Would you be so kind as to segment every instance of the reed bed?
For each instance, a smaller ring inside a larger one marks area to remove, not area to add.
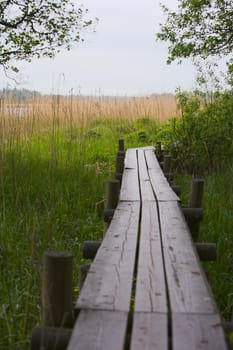
[[[0,279],[0,350],[23,350],[28,349],[33,327],[40,324],[41,259],[45,250],[66,250],[72,252],[74,257],[74,287],[77,286],[78,265],[82,262],[81,247],[83,240],[101,239],[103,234],[103,209],[106,181],[113,176],[114,171],[117,140],[124,137],[126,147],[152,145],[166,134],[166,122],[170,117],[179,116],[175,96],[160,96],[136,98],[88,97],[36,96],[23,104],[17,101],[2,101],[0,108],[0,265],[1,272]],[[207,220],[214,223],[207,229],[214,233],[215,225],[211,212]],[[224,197],[221,202],[229,220],[231,209],[225,208]],[[215,232],[217,242],[222,236],[219,228]],[[226,297],[230,300],[232,294],[227,288]],[[206,205],[212,207],[211,197]],[[223,177],[222,187],[227,187]],[[227,313],[229,313],[230,306],[228,301]],[[227,231],[226,237],[232,241]],[[224,267],[222,263],[221,267],[224,275]],[[219,290],[215,294],[220,298]],[[223,223],[222,231],[227,226]],[[219,283],[215,282],[216,289]],[[211,193],[210,187],[207,193]]]
[[[155,142],[158,123],[168,119],[169,113],[176,114],[175,97],[132,98],[78,97],[47,96],[41,97],[36,96],[24,103],[15,100],[1,101],[0,112],[0,263],[1,270],[0,283],[1,306],[0,311],[0,349],[7,350],[12,349],[23,350],[28,348],[33,327],[40,324],[41,259],[45,250],[68,250],[74,254],[74,286],[77,286],[77,270],[81,260],[80,247],[84,239],[101,239],[103,232],[103,224],[102,213],[106,180],[111,178],[114,168],[117,139],[124,136],[128,147],[135,145]]]

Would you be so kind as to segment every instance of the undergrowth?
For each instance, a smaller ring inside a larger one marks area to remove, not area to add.
[[[160,123],[146,114],[136,120],[122,119],[100,118],[83,123],[75,123],[71,116],[66,117],[70,120],[63,125],[55,111],[48,126],[43,119],[43,127],[40,128],[40,119],[34,115],[22,124],[19,119],[12,116],[9,126],[3,117],[0,121],[0,264],[1,269],[0,284],[1,307],[0,312],[0,349],[7,350],[12,349],[23,350],[28,348],[32,329],[41,323],[40,317],[41,271],[41,259],[46,250],[66,250],[72,252],[74,257],[74,286],[77,286],[78,267],[82,261],[81,252],[82,241],[90,239],[101,239],[103,232],[103,207],[106,181],[114,176],[117,140],[123,137],[127,148],[155,144],[159,139],[174,158],[174,169],[180,174],[177,179],[184,189],[182,200],[187,201],[190,179],[192,175],[205,177],[204,220],[201,226],[201,240],[216,242],[218,247],[218,261],[207,265],[210,275],[211,284],[221,312],[225,318],[229,317],[232,304],[233,277],[232,264],[233,239],[232,224],[232,177],[233,173],[232,156],[232,131],[233,109],[232,94],[227,92],[218,96],[214,101],[205,101],[201,96],[180,94],[179,99],[181,111],[181,118],[173,119],[166,123]]]

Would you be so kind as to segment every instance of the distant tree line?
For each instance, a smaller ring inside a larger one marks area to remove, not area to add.
[[[37,96],[35,97],[37,97],[41,95],[39,92],[26,89],[23,88],[19,89],[16,88],[12,89],[8,88],[4,88],[0,90],[0,99],[2,100],[7,99],[16,100],[20,102],[24,102],[28,100],[29,98]]]

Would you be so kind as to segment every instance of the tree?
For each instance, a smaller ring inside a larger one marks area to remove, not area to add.
[[[233,0],[178,0],[178,7],[177,11],[170,11],[166,6],[162,6],[167,17],[166,19],[166,23],[160,26],[160,32],[156,34],[157,39],[169,42],[169,53],[167,61],[169,63],[177,59],[181,61],[182,58],[197,57],[205,58],[209,56],[225,56],[232,53],[233,47]]]
[[[77,6],[70,0],[1,0],[0,5],[0,65],[7,69],[11,69],[17,71],[17,68],[11,65],[12,60],[25,60],[29,61],[33,58],[48,57],[52,57],[63,48],[70,50],[72,44],[83,41],[83,37],[82,33],[93,24],[92,20],[87,19],[87,10],[81,6]]]

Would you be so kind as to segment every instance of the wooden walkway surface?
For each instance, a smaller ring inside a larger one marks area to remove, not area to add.
[[[120,194],[120,199],[112,220],[101,245],[92,264],[76,304],[77,318],[69,345],[67,350],[82,349],[118,350],[129,349],[194,350],[199,349],[218,350],[227,349],[224,334],[214,300],[204,274],[180,206],[180,201],[169,185],[151,147],[127,150]]]

